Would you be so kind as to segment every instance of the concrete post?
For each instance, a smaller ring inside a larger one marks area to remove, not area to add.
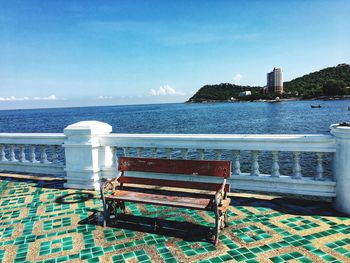
[[[345,214],[350,215],[350,126],[342,126],[338,124],[334,124],[330,126],[331,134],[335,136],[336,140],[336,151],[334,161],[333,172],[336,183],[336,197],[334,200],[333,205],[336,210]]]
[[[63,145],[65,149],[66,169],[65,167],[67,181],[65,187],[69,188],[88,189],[92,189],[99,190],[99,185],[98,181],[101,177],[101,168],[109,166],[112,159],[110,147],[104,147],[100,145],[99,136],[111,133],[112,127],[106,123],[95,121],[82,121],[68,126],[63,130],[67,138]]]

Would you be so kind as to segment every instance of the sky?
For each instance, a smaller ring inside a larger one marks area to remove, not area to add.
[[[283,67],[284,80],[289,80],[320,69],[342,63],[350,63],[350,1],[293,0],[289,1],[206,1],[202,0],[192,1],[161,0],[145,1],[88,1],[60,0],[34,1],[0,0],[0,109],[101,105],[164,103],[187,101],[202,85],[228,82],[243,85],[266,85],[266,73],[277,67]]]

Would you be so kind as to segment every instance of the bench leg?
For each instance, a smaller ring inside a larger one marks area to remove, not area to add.
[[[227,227],[228,225],[228,218],[227,211],[225,211],[224,214],[224,227]]]
[[[216,246],[218,242],[218,238],[221,226],[221,218],[222,218],[219,211],[217,207],[216,206],[214,211],[215,215],[215,227],[214,232],[215,230],[214,237],[214,243]]]
[[[120,208],[122,211],[124,215],[125,213],[126,209],[125,211],[126,208],[125,207],[125,202],[123,201],[122,200],[120,204]]]
[[[104,202],[103,207],[104,211],[103,212],[103,227],[106,227],[108,218],[109,218],[109,206],[107,202]]]

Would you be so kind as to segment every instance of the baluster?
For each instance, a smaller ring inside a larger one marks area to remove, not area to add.
[[[36,156],[35,152],[36,146],[34,145],[30,145],[30,161],[31,163],[35,163],[39,161],[36,160]]]
[[[25,148],[24,145],[19,145],[20,152],[19,155],[19,161],[22,162],[26,162],[25,154],[25,150],[24,152]]]
[[[151,154],[152,158],[156,158],[157,156],[157,148],[151,148]]]
[[[57,145],[53,145],[51,146],[52,154],[52,163],[56,164],[57,162],[58,164],[58,158],[57,149]]]
[[[279,167],[278,158],[278,153],[279,155],[278,151],[273,151],[271,152],[272,156],[272,163],[273,161],[272,166],[271,177],[280,177]]]
[[[181,148],[181,153],[182,159],[187,159],[188,157],[188,149],[186,148],[182,149]]]
[[[129,147],[123,147],[124,155],[125,157],[129,157],[130,149]]]
[[[240,167],[240,151],[238,150],[233,150],[232,153],[234,158],[233,167],[233,175],[237,175],[241,174]]]
[[[144,152],[144,148],[142,147],[137,147],[137,156],[139,157],[143,157]]]
[[[3,161],[8,161],[5,154],[5,146],[4,145],[0,145],[0,160]]]
[[[166,157],[167,159],[171,159],[172,148],[171,150],[171,148],[167,148],[165,149]]]
[[[294,165],[293,166],[293,174],[292,178],[295,179],[301,179],[302,177],[301,173],[300,158],[300,152],[293,152]]]
[[[46,145],[40,145],[41,156],[40,157],[40,163],[48,163],[46,151]]]
[[[317,165],[316,170],[317,174],[315,179],[318,180],[323,180],[323,171],[324,173],[323,164],[323,153],[319,153],[321,152],[317,153],[316,152],[317,161]]]
[[[204,160],[204,149],[197,149],[198,157],[198,159],[203,160]]]
[[[260,175],[259,168],[258,160],[259,152],[257,151],[252,151],[252,159],[251,172],[251,176],[258,176]]]
[[[220,160],[222,155],[222,150],[219,149],[214,151],[214,155],[216,160]]]
[[[117,167],[118,160],[117,151],[117,147],[113,146],[109,147],[111,148],[112,160],[112,167],[115,168]]]
[[[9,148],[10,152],[10,159],[8,159],[12,162],[16,162],[17,160],[15,156],[14,145],[12,144],[11,143]]]

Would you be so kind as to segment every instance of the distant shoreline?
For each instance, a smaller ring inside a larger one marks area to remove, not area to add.
[[[326,101],[341,100],[346,100],[350,99],[350,95],[346,95],[342,96],[333,96],[335,97],[330,96],[326,96],[311,98],[302,98],[298,97],[288,98],[281,98],[277,100],[275,99],[269,100],[265,99],[251,100],[213,100],[193,101],[187,101],[184,103],[232,103],[251,102],[273,102],[271,103],[278,102],[298,101],[309,101],[322,100]]]

